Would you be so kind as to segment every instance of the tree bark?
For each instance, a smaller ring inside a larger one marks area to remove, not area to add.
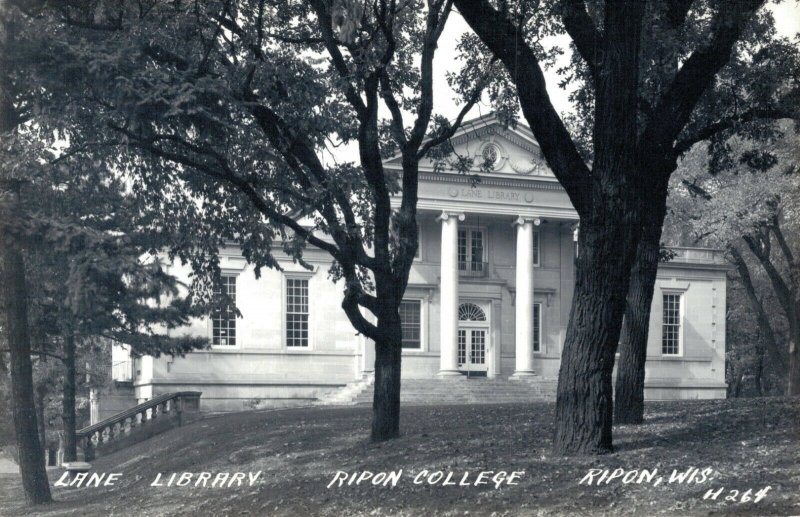
[[[4,194],[5,209],[0,215],[0,298],[3,304],[4,325],[8,344],[10,349],[10,362],[14,427],[19,453],[20,469],[26,500],[32,504],[51,503],[50,488],[46,472],[44,455],[38,432],[34,395],[31,358],[31,348],[28,330],[27,293],[23,258],[16,242],[9,234],[8,222],[11,216],[18,213],[18,195],[10,189],[3,189],[0,194]]]
[[[371,437],[372,442],[380,442],[399,437],[400,411],[401,365],[402,348],[401,343],[401,331],[399,313],[395,310],[395,316],[384,323],[379,323],[379,328],[389,335],[389,339],[376,341],[375,376],[373,399],[373,415]]]
[[[67,333],[64,342],[64,374],[62,398],[62,414],[64,457],[64,462],[77,461],[76,412],[76,369],[75,365],[76,349],[74,337],[71,333]]]
[[[45,399],[47,391],[46,386],[42,383],[35,387],[36,397],[35,401],[37,418],[37,426],[40,443],[44,451],[45,461],[46,461],[46,439],[45,416]]]
[[[666,214],[666,195],[654,195],[651,204],[643,210],[644,223],[642,229],[642,237],[638,244],[628,292],[619,351],[620,355],[617,367],[617,376],[615,394],[614,419],[616,424],[639,424],[643,423],[645,368],[652,301],[657,273],[661,238],[664,218]]]
[[[562,454],[612,453],[612,419],[613,415],[612,374],[629,280],[634,246],[634,232],[628,231],[630,224],[618,224],[620,214],[615,217],[600,218],[595,225],[582,224],[579,236],[580,253],[577,260],[575,293],[560,368],[557,392],[556,415],[555,452]]]

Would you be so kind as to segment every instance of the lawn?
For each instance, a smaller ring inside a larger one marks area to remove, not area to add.
[[[95,473],[122,473],[111,487],[54,488],[55,504],[35,510],[24,506],[18,478],[1,473],[0,510],[6,515],[327,515],[796,515],[800,513],[800,413],[798,398],[757,399],[648,403],[645,425],[615,427],[616,453],[597,457],[562,458],[551,455],[553,404],[422,407],[407,407],[402,410],[402,438],[387,443],[371,444],[365,439],[370,419],[369,408],[318,408],[251,412],[212,417],[164,434],[93,462]],[[373,472],[372,480],[327,488],[339,470],[349,473]],[[166,486],[172,473],[193,473],[187,486]],[[236,471],[254,476],[261,471],[254,485],[232,477]],[[220,472],[229,474],[224,487],[210,487],[214,480],[221,484]],[[395,486],[381,472],[399,475]],[[61,471],[51,471],[51,480],[55,482]],[[158,473],[161,486],[151,486]],[[211,473],[210,479],[200,478],[202,471]],[[443,485],[450,471],[452,485]],[[710,490],[717,499],[703,499]],[[673,473],[685,475],[680,483]]]

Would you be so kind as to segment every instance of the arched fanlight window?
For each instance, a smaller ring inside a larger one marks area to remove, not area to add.
[[[486,321],[486,316],[483,310],[478,306],[472,303],[464,303],[459,306],[458,315],[460,321]]]

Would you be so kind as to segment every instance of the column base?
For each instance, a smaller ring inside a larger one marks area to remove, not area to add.
[[[535,371],[531,370],[523,370],[521,371],[515,371],[509,378],[509,380],[517,380],[528,379],[533,377],[537,377],[539,375]]]
[[[437,375],[439,377],[461,377],[464,375],[458,370],[440,370]]]

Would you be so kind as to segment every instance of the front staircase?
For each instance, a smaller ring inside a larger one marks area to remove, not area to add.
[[[555,401],[557,380],[553,379],[544,379],[537,377],[510,380],[505,378],[456,377],[454,378],[403,379],[401,385],[401,405],[443,405],[476,404],[525,403],[536,401]],[[319,401],[323,405],[368,405],[372,403],[374,379],[370,378],[358,381]]]
[[[79,447],[85,461],[90,461],[99,455],[104,455],[121,449],[173,428],[181,426],[200,417],[199,406],[201,392],[185,391],[158,395],[151,399],[77,431],[76,435]]]

